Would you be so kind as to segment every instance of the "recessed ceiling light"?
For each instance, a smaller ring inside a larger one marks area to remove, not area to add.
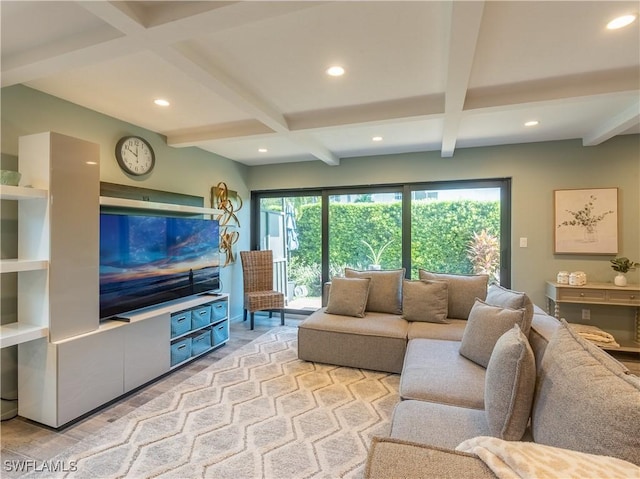
[[[89,165],[97,165],[97,162],[93,161],[86,161],[86,164]]]
[[[156,105],[165,107],[170,105],[170,102],[164,99],[155,99],[154,102]]]
[[[607,29],[617,29],[622,28],[634,22],[637,16],[633,14],[627,14],[629,15],[624,15],[616,18],[610,21],[607,25]]]
[[[259,147],[258,152],[263,153],[269,152],[268,151],[268,149],[264,148],[260,148]]]
[[[326,70],[326,73],[331,76],[342,76],[345,72],[344,68],[340,66],[332,66]]]
[[[531,120],[533,121],[528,121],[523,124],[528,127],[535,126],[539,125],[539,121],[535,120]]]
[[[383,137],[379,136],[374,136],[373,138],[372,136],[372,141],[377,142],[379,142],[383,140]]]

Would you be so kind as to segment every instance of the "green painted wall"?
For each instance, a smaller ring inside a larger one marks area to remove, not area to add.
[[[197,148],[173,148],[168,146],[164,137],[158,134],[23,86],[19,85],[1,89],[2,153],[6,155],[18,155],[18,138],[24,135],[52,131],[79,138],[99,144],[101,157],[100,174],[101,181],[205,197],[205,206],[209,206],[209,189],[223,180],[229,188],[238,191],[243,198],[248,199],[250,195],[246,181],[248,168],[241,164]],[[141,178],[130,177],[122,172],[116,162],[114,152],[117,139],[130,134],[142,136],[150,142],[156,152],[156,166],[151,174]],[[242,287],[239,259],[236,264],[223,270],[222,275],[224,290],[232,295],[232,316],[241,315]],[[244,229],[237,245],[238,250],[248,248],[249,242],[248,230]],[[238,212],[241,225],[249,225],[249,206]]]
[[[463,149],[457,149],[453,158],[441,158],[438,152],[432,152],[343,159],[340,166],[336,167],[317,162],[260,166],[249,169],[248,186],[253,190],[377,184],[505,177],[512,177],[512,287],[529,293],[536,304],[546,308],[544,293],[545,281],[554,279],[558,270],[585,271],[589,281],[611,282],[614,274],[608,260],[614,256],[564,255],[553,255],[553,191],[557,189],[619,187],[620,234],[619,254],[640,261],[640,135],[627,135],[614,138],[596,147],[583,147],[580,140],[561,141]],[[615,329],[627,329],[633,311],[620,309],[620,311],[606,312],[607,318],[622,316]],[[629,282],[640,283],[640,270],[629,274]],[[519,248],[519,237],[528,237],[528,248]],[[576,308],[567,308],[567,318],[575,319]],[[593,308],[592,315],[597,317],[599,312]]]

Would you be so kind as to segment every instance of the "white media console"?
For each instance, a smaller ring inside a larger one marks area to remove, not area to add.
[[[59,428],[223,344],[228,340],[228,295],[198,295],[125,314],[127,321],[114,320],[98,321],[99,214],[101,206],[165,211],[182,215],[218,215],[220,210],[100,197],[99,176],[99,148],[96,144],[51,132],[20,137],[19,168],[28,187],[0,187],[0,198],[18,201],[18,258],[0,261],[0,273],[18,273],[18,316],[16,322],[0,327],[0,343],[2,347],[18,345],[18,415],[55,428]],[[189,328],[172,333],[172,322]]]

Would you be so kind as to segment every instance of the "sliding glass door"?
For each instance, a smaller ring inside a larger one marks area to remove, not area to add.
[[[329,277],[343,274],[345,267],[361,270],[397,269],[402,267],[402,189],[388,190],[375,189],[367,192],[351,192],[329,195],[328,241],[329,249]]]
[[[459,274],[489,274],[491,282],[500,283],[501,259],[501,195],[502,189],[500,185],[469,187],[462,185],[442,185],[449,187],[423,188],[419,186],[411,188],[411,278],[418,278],[418,269]]]
[[[274,258],[274,287],[285,294],[287,309],[291,311],[314,311],[321,306],[322,263],[321,258],[321,197],[317,195],[293,195],[283,196],[263,197],[259,199],[258,233],[258,249],[272,249]]]
[[[459,181],[298,191],[252,192],[252,249],[273,249],[276,287],[286,294],[288,310],[304,313],[320,308],[322,299],[322,284],[337,275],[343,275],[345,267],[364,270],[407,268],[406,278],[418,279],[418,269],[436,272],[463,274],[487,273],[493,282],[510,287],[510,179]]]

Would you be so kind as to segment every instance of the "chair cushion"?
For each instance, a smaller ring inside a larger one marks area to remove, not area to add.
[[[409,321],[422,321],[436,323],[448,323],[447,317],[448,307],[448,283],[444,281],[437,281],[425,280],[415,281],[405,280],[403,284],[402,305],[402,312],[403,318]]]
[[[326,313],[340,315],[358,317],[364,317],[365,309],[370,290],[371,279],[367,278],[344,278],[334,277],[330,289]]]
[[[496,284],[492,284],[488,290],[485,302],[491,305],[514,309],[519,309],[524,308],[527,319],[525,323],[530,325],[534,312],[534,307],[533,303],[526,293],[511,290]],[[521,331],[527,336],[529,335],[529,325],[527,328]]]
[[[448,292],[448,317],[458,319],[468,319],[472,307],[476,298],[484,300],[487,294],[488,275],[464,275],[433,273],[420,269],[419,274],[419,279],[447,281],[449,285]]]
[[[489,305],[477,299],[470,313],[467,326],[464,331],[460,348],[460,354],[474,362],[486,368],[488,364],[495,345],[499,338],[516,324],[522,329],[530,329],[530,323],[525,325],[525,309],[516,310]]]
[[[284,294],[278,291],[261,291],[257,292],[245,293],[244,298],[244,308],[250,312],[271,309],[280,309],[284,308]]]
[[[485,379],[485,410],[491,435],[505,440],[516,441],[523,437],[529,420],[534,391],[536,376],[535,357],[526,337],[517,324],[501,336],[496,343],[487,367]]]
[[[540,368],[531,419],[533,439],[538,443],[575,450],[592,454],[608,455],[640,465],[640,378],[632,374],[628,374],[626,369],[605,352],[581,338],[566,326],[563,320],[562,324],[547,346]]]
[[[391,270],[377,270],[359,271],[349,268],[345,268],[345,278],[371,278],[371,283],[370,290],[366,307],[366,311],[379,312],[397,314],[402,314],[402,284],[405,274],[405,269]]]

